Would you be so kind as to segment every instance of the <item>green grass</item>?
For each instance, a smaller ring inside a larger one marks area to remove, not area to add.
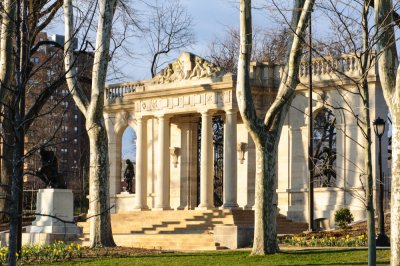
[[[192,265],[226,265],[230,266],[237,265],[325,265],[367,265],[367,250],[353,249],[328,249],[318,250],[314,249],[312,250],[282,251],[278,254],[263,256],[249,256],[249,252],[245,251],[233,251],[194,253],[183,253],[141,256],[136,256],[125,258],[113,258],[91,259],[65,263],[57,263],[57,265],[125,265]],[[390,260],[390,250],[377,250],[377,265],[388,265]]]

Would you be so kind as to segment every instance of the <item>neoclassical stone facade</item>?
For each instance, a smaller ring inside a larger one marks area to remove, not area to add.
[[[254,206],[255,156],[254,145],[240,117],[235,96],[236,77],[231,73],[227,73],[203,59],[192,54],[184,52],[171,64],[152,80],[110,85],[106,89],[105,115],[109,139],[110,181],[111,202],[116,206],[116,212],[139,210],[196,209],[214,209],[214,175],[213,140],[212,116],[222,116],[224,121],[223,150],[223,203],[221,208],[233,209],[237,208],[250,209]],[[335,118],[335,178],[328,186],[315,188],[315,218],[326,218],[331,221],[335,210],[344,206],[349,207],[358,220],[366,216],[360,197],[363,193],[362,170],[364,166],[363,135],[357,125],[357,117],[361,118],[361,100],[355,92],[356,87],[350,79],[359,77],[359,70],[354,58],[344,56],[330,61],[314,60],[313,75],[315,91],[313,111],[316,115],[321,109],[330,110]],[[287,117],[282,133],[278,154],[278,173],[277,202],[280,213],[297,221],[307,221],[307,206],[308,185],[307,168],[307,128],[309,121],[307,114],[307,84],[308,76],[306,64],[302,64],[298,92]],[[253,63],[251,69],[254,101],[259,114],[263,115],[274,99],[279,83],[281,67],[260,63]],[[136,131],[136,175],[135,194],[121,193],[121,149],[123,132],[129,126]],[[387,117],[387,111],[374,68],[369,77],[371,117]],[[330,70],[330,63],[340,67],[345,75],[338,75]],[[350,103],[353,114],[346,111],[345,101]],[[374,141],[373,151],[375,163],[376,146]],[[384,166],[388,156],[384,153]],[[374,174],[377,170],[374,163]]]

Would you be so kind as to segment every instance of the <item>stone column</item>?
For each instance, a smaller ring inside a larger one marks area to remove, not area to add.
[[[135,209],[139,210],[143,210],[148,209],[147,202],[147,172],[146,174],[147,164],[146,154],[147,146],[147,138],[146,134],[147,130],[147,120],[143,118],[137,118],[136,123],[136,168],[135,175],[136,173],[135,180],[135,192],[136,204]]]
[[[115,195],[121,193],[121,150],[122,134],[122,130],[113,128],[116,122],[116,118],[105,113],[105,118],[107,131],[108,141],[108,153],[110,165],[110,175],[109,180],[110,186],[109,190],[110,196],[110,203],[115,205]],[[115,213],[115,207],[110,211]]]
[[[231,209],[238,208],[237,199],[237,111],[231,109],[226,111],[225,124],[224,133],[223,170],[223,204],[222,208],[227,209]]]
[[[158,117],[158,139],[157,160],[158,165],[156,189],[155,209],[162,210],[170,209],[170,181],[169,172],[170,158],[169,151],[170,129],[169,120],[170,119],[163,115]]]
[[[213,188],[214,190],[213,181],[213,141],[212,120],[212,116],[210,112],[204,111],[206,112],[202,112],[202,117],[201,140],[201,144],[200,177],[200,203],[197,209],[210,209],[214,208],[213,195]]]

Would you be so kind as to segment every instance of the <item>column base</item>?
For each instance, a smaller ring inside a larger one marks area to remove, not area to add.
[[[146,206],[144,207],[133,207],[135,208],[131,211],[147,211],[150,209]]]
[[[154,207],[156,208],[152,208],[151,211],[159,211],[174,210],[170,207]]]
[[[230,210],[240,210],[244,209],[238,206],[240,205],[236,204],[232,204],[226,203],[228,204],[224,204],[220,207],[218,208],[223,210],[225,209]]]
[[[213,206],[199,206],[194,209],[196,210],[212,210],[217,209]]]

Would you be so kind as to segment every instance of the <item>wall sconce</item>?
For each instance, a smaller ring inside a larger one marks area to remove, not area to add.
[[[178,162],[178,157],[180,154],[180,148],[178,147],[172,147],[168,148],[170,149],[170,154],[172,159],[172,163],[176,169]]]
[[[241,142],[237,144],[238,158],[241,164],[243,164],[243,162],[245,159],[245,153],[247,150],[247,145],[248,147],[247,143]]]

